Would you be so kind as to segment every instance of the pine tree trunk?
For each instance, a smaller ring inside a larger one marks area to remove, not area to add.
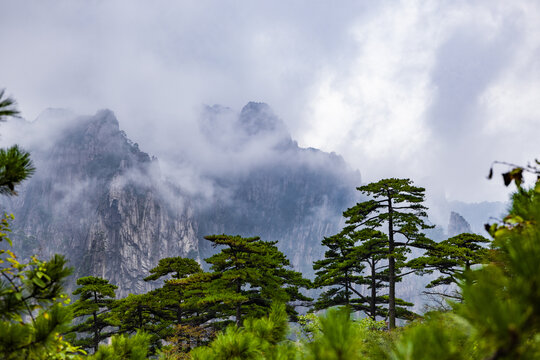
[[[236,306],[236,324],[239,328],[241,325],[241,303],[238,303]],[[240,279],[238,279],[237,282],[237,293],[240,294],[241,292],[241,288]]]
[[[94,332],[94,352],[95,354],[98,350],[99,342],[99,335],[98,326],[97,312],[93,312],[93,316],[94,324],[93,322]],[[97,294],[98,293],[94,292],[94,299],[96,304],[98,303]]]
[[[371,295],[370,308],[371,316],[373,320],[376,320],[376,278],[375,261],[370,262],[371,270]]]
[[[392,199],[389,193],[388,195],[388,212],[389,216],[388,221],[389,227],[388,231],[389,243],[389,306],[388,310],[389,320],[389,329],[391,330],[395,328],[396,309],[395,304],[395,268],[394,245],[393,218]]]
[[[180,307],[180,305],[178,305],[177,312],[177,324],[180,325],[181,325],[182,321],[182,311]]]
[[[348,271],[346,271],[345,274],[345,289],[346,301],[346,305],[349,306],[350,304],[349,286],[349,282]]]

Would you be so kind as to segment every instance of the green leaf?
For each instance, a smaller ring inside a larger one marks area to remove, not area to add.
[[[42,288],[45,288],[46,286],[45,282],[44,282],[40,279],[36,277],[33,277],[32,280],[33,283]]]

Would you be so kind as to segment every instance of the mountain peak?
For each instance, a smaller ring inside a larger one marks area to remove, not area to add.
[[[246,131],[248,135],[253,135],[261,133],[265,133],[282,132],[287,133],[284,123],[277,117],[268,104],[260,102],[250,102],[244,106],[240,113],[239,120],[241,126]]]
[[[470,224],[462,217],[459,213],[452,211],[450,217],[448,228],[448,236],[451,237],[456,236],[463,233],[470,233],[472,232]]]
[[[118,124],[118,121],[113,111],[105,108],[106,109],[102,109],[98,110],[94,116],[100,118],[110,121],[114,123]]]

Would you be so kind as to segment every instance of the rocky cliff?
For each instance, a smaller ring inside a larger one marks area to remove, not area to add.
[[[119,286],[119,295],[148,290],[150,285],[141,281],[141,274],[147,273],[160,259],[171,254],[196,257],[198,253],[197,229],[192,209],[187,198],[174,208],[163,197],[162,189],[169,185],[159,181],[158,164],[131,142],[119,128],[118,122],[111,110],[102,110],[93,116],[77,117],[45,148],[30,145],[29,149],[36,164],[37,172],[21,189],[18,197],[1,199],[3,209],[15,213],[14,238],[26,255],[37,253],[44,257],[57,253],[65,254],[75,269],[75,277],[92,274],[106,278]],[[54,121],[54,115],[46,114],[35,122]]]
[[[239,234],[245,236],[259,236],[265,240],[278,241],[278,246],[288,257],[294,267],[308,276],[313,275],[312,262],[323,257],[324,249],[319,245],[322,239],[341,230],[343,224],[342,212],[356,202],[357,196],[355,188],[360,182],[359,174],[350,170],[340,156],[323,152],[312,148],[301,148],[291,138],[285,126],[266,104],[250,102],[237,115],[229,109],[216,106],[206,109],[206,115],[202,120],[205,136],[211,138],[217,152],[229,151],[231,142],[236,144],[232,152],[244,154],[250,152],[257,161],[246,163],[247,171],[233,171],[209,175],[217,186],[225,191],[216,193],[211,202],[212,206],[201,209],[200,214],[199,239],[208,234],[219,233]],[[235,133],[234,141],[216,141],[217,134]],[[213,252],[204,241],[200,245],[201,253],[205,256]],[[218,133],[209,129],[219,129]]]
[[[26,133],[37,133],[39,128],[54,128],[53,124],[62,118],[62,125],[47,142],[16,140],[31,151],[38,171],[20,190],[18,197],[0,199],[2,207],[16,215],[14,238],[26,255],[37,253],[46,258],[55,252],[65,254],[76,271],[74,278],[90,274],[106,278],[119,287],[118,296],[147,291],[152,285],[141,281],[162,257],[185,256],[202,259],[213,252],[202,237],[209,234],[222,233],[258,236],[266,240],[278,240],[278,245],[288,256],[295,267],[310,274],[312,261],[322,257],[321,239],[340,230],[341,212],[355,202],[354,186],[360,183],[359,175],[349,170],[341,157],[314,149],[301,149],[291,138],[285,126],[266,104],[250,103],[239,113],[220,106],[209,107],[203,112],[200,123],[203,140],[211,150],[211,156],[226,164],[217,171],[211,166],[200,170],[199,176],[214,187],[213,196],[197,199],[183,191],[178,178],[165,177],[160,173],[158,160],[145,153],[120,130],[118,121],[111,111],[103,110],[92,116],[77,117],[62,111],[48,111],[34,122],[21,125]],[[194,168],[199,159],[192,159]]]
[[[448,237],[452,237],[464,233],[472,233],[471,227],[469,223],[459,214],[453,211],[450,213],[450,217],[448,227]]]

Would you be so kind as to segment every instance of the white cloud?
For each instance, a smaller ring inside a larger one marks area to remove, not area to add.
[[[381,176],[404,175],[397,165],[415,161],[415,156],[425,148],[429,132],[424,123],[423,115],[429,105],[434,90],[429,77],[434,60],[437,33],[426,27],[423,18],[433,10],[431,6],[425,8],[416,3],[409,3],[391,4],[383,8],[368,21],[360,21],[351,27],[350,32],[356,51],[346,69],[338,68],[329,69],[322,75],[310,105],[311,112],[305,117],[312,117],[309,129],[301,139],[304,144],[314,144],[325,149],[334,149],[343,154],[361,168],[369,180]],[[386,163],[382,167],[375,163]]]
[[[488,184],[485,178],[491,161],[510,158],[522,163],[535,156],[534,141],[519,145],[524,139],[530,139],[538,128],[540,118],[537,105],[540,86],[538,58],[540,51],[539,25],[540,15],[531,2],[456,2],[403,1],[389,4],[373,14],[367,21],[363,19],[350,27],[356,50],[346,67],[327,67],[313,87],[310,105],[304,117],[305,130],[300,142],[343,153],[345,158],[363,171],[364,179],[369,181],[388,176],[410,177],[424,186],[439,189],[447,198],[474,201],[489,199],[506,200],[506,191],[497,180]],[[507,120],[518,117],[517,121]]]
[[[366,0],[331,3],[312,1],[284,2],[162,1],[157,4],[139,1],[6,2],[0,15],[0,25],[5,51],[0,59],[0,84],[17,98],[24,116],[31,120],[48,107],[65,107],[88,115],[105,106],[115,111],[124,130],[146,151],[157,155],[186,156],[209,155],[198,140],[197,117],[201,104],[218,103],[238,109],[251,100],[268,102],[302,145],[340,153],[370,181],[386,176],[409,176],[422,185],[440,188],[450,199],[504,199],[499,183],[486,184],[484,177],[491,160],[527,161],[539,153],[534,144],[540,116],[537,104],[540,93],[540,5],[535,0],[503,1],[399,1],[375,2]]]

